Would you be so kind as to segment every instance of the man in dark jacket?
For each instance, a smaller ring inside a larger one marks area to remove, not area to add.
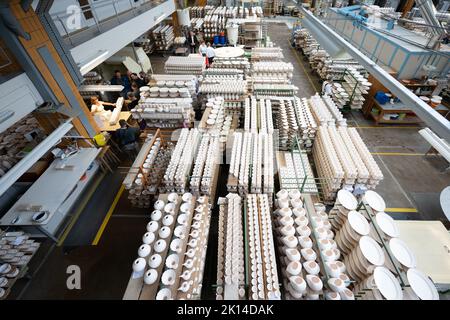
[[[140,133],[140,129],[136,127],[129,126],[125,120],[121,119],[119,121],[120,129],[116,130],[116,135],[120,146],[125,152],[129,152],[130,156],[138,151],[138,145],[137,141],[139,137]]]
[[[145,85],[143,80],[135,73],[132,73],[131,76],[131,83],[136,82],[136,84],[137,84],[139,88]]]
[[[186,41],[190,49],[191,54],[192,53],[196,53],[197,48],[199,44],[199,43],[197,36],[193,33],[195,32],[190,31],[189,34],[188,39],[187,37]]]
[[[125,98],[126,98],[126,94],[130,91],[131,91],[131,84],[127,76],[122,76],[120,71],[118,70],[117,69],[114,73],[114,75],[110,82],[111,82],[111,85],[121,85],[125,88],[121,91],[120,95]]]

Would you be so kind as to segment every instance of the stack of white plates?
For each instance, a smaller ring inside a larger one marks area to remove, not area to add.
[[[370,226],[369,224],[363,215],[355,211],[349,211],[348,218],[341,229],[336,234],[335,240],[339,248],[344,254],[348,254],[353,249],[357,246],[361,237],[369,235],[370,230]]]
[[[424,300],[439,300],[439,295],[437,291],[436,287],[430,279],[422,272],[414,268],[410,268],[407,273],[407,277],[409,284],[411,288],[405,290],[406,299],[410,299],[417,300],[417,299]]]
[[[363,236],[359,241],[357,246],[344,258],[344,262],[347,267],[347,271],[350,277],[358,282],[362,281],[364,279],[369,275],[373,273],[374,269],[379,266],[383,266],[385,261],[385,253],[377,242],[372,238],[368,236]]]
[[[346,190],[342,189],[337,192],[337,198],[334,206],[329,214],[331,224],[335,230],[340,230],[344,224],[350,211],[356,210],[358,205],[357,199],[355,197],[352,193]]]
[[[375,267],[373,274],[366,278],[362,282],[355,286],[355,292],[360,293],[362,300],[403,300],[403,294],[402,289],[398,280],[387,268],[383,267]]]

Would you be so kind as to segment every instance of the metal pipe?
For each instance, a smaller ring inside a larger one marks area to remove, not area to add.
[[[412,111],[439,135],[444,139],[450,142],[450,122],[439,114],[439,113],[428,105],[382,68],[362,53],[338,34],[313,15],[307,10],[299,5],[299,10],[303,13],[304,18],[310,22],[331,41],[340,46],[344,49],[370,73],[405,104],[409,105]]]

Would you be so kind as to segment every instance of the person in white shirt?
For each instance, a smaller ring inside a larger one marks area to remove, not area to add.
[[[113,103],[106,102],[100,101],[99,100],[97,96],[92,96],[91,99],[91,114],[97,119],[95,120],[105,121],[109,120],[109,119],[111,115],[111,110],[113,110],[116,105]],[[105,106],[110,106],[113,108],[107,108],[110,110],[105,110]]]
[[[332,86],[333,82],[331,80],[329,81],[324,81],[322,85],[322,95],[324,95],[331,96],[332,92]]]
[[[206,57],[207,47],[204,41],[201,41],[201,43],[199,47],[199,53],[204,57]]]
[[[213,63],[215,55],[215,51],[213,47],[212,47],[210,43],[207,44],[206,55],[208,59],[209,65],[211,65]]]

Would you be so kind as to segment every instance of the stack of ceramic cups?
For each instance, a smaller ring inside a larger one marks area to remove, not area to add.
[[[230,165],[229,174],[233,179],[238,177],[239,175],[239,165],[241,148],[242,140],[242,133],[238,132],[233,133],[234,142],[233,140],[233,145],[231,153]]]
[[[175,225],[175,220],[177,216],[176,208],[178,199],[178,195],[174,193],[168,195],[166,204],[163,200],[159,200],[154,203],[154,210],[151,214],[151,220],[147,225],[147,231],[142,238],[143,244],[138,248],[138,257],[133,263],[134,278],[136,278],[144,276],[144,283],[147,285],[153,285],[160,279],[162,269],[160,266],[164,263],[166,250]],[[146,271],[148,262],[149,269]]]
[[[206,105],[209,109],[208,119],[206,119],[206,126],[209,132],[210,131],[217,130],[221,128],[223,124],[224,120],[224,109],[223,107],[224,101],[223,97],[219,96],[221,97],[209,98],[207,103]],[[205,115],[206,117],[206,112]]]
[[[218,200],[219,209],[218,232],[217,262],[216,285],[217,285],[216,292],[216,300],[224,300],[224,277],[225,247],[226,235],[225,230],[226,216],[228,213],[228,205],[230,198],[219,197]],[[231,193],[230,195],[235,195]]]
[[[299,128],[298,137],[299,142],[305,151],[310,151],[315,138],[317,129],[317,125],[311,112],[307,98],[301,98],[295,97],[294,102],[294,107],[297,118]]]
[[[231,158],[230,170],[230,174],[227,185],[229,191],[238,191],[241,195],[247,192],[256,193],[273,193],[273,180],[274,156],[272,135],[264,133],[259,134],[246,132],[243,135],[239,132],[235,132]],[[250,171],[253,173],[250,180]],[[251,185],[251,190],[248,189]]]
[[[166,189],[170,191],[184,192],[187,187],[189,177],[196,153],[197,147],[200,143],[201,135],[198,129],[182,129],[179,139],[172,155],[171,159],[164,176],[164,184]]]
[[[202,176],[202,174],[206,159],[209,141],[209,136],[205,135],[203,135],[203,136],[200,143],[198,153],[194,163],[194,166],[192,174],[190,181],[190,186],[191,192],[199,192],[200,190],[200,184]]]
[[[350,279],[346,273],[346,265],[340,260],[342,256],[333,237],[334,237],[328,217],[325,211],[325,206],[319,202],[314,205],[314,211],[310,215],[310,224],[312,228],[313,238],[316,243],[317,248],[320,250],[320,256],[324,269],[322,273],[325,277],[327,281],[323,295],[326,300],[354,300],[354,296],[352,291],[347,288],[350,284]]]
[[[200,85],[199,92],[203,94],[208,98],[219,95],[219,94],[223,96],[226,100],[237,100],[241,99],[241,97],[247,93],[247,80],[220,80],[215,83],[207,83],[205,82]]]
[[[249,191],[249,175],[251,156],[252,137],[250,133],[244,133],[242,141],[242,149],[237,151],[240,153],[239,171],[238,189],[241,194],[244,194]]]
[[[161,176],[160,173],[163,172],[168,163],[168,159],[171,153],[162,147],[161,138],[156,138],[150,149],[146,148],[142,148],[136,159],[139,159],[140,164],[135,162],[129,172],[130,177],[134,176],[136,177],[131,185],[126,186],[129,190],[129,194],[128,198],[130,199],[133,206],[140,207],[150,207],[150,201],[152,196],[155,192],[159,184]],[[139,166],[142,166],[142,173],[134,174]],[[146,142],[150,142],[154,137],[148,136]]]
[[[201,185],[201,191],[203,195],[209,195],[212,193],[213,183],[215,179],[217,172],[216,168],[219,163],[220,150],[219,147],[219,139],[216,137],[210,137],[210,142],[208,148],[205,164],[202,176]]]
[[[251,285],[249,294],[249,298],[253,300],[265,299],[272,300],[278,300],[282,297],[279,288],[276,260],[272,231],[272,224],[268,196],[265,194],[256,195],[250,193],[247,197],[247,222],[249,238],[248,242],[250,254],[250,281]]]
[[[329,110],[323,100],[322,97],[317,94],[316,94],[309,99],[309,105],[316,122],[317,123],[322,126],[336,125],[335,124],[335,119],[333,115]]]
[[[293,73],[293,67],[292,63],[280,62],[272,62],[264,61],[262,62],[256,62],[252,64],[252,74],[258,76],[275,75],[279,77],[284,77],[288,79],[292,79]]]
[[[277,160],[279,160],[278,164],[280,183],[280,187],[283,189],[293,189],[293,188],[301,190],[306,193],[318,193],[317,188],[313,172],[306,152],[282,152],[283,157],[278,157]]]
[[[229,134],[232,129],[233,117],[232,115],[226,115],[224,119],[224,121],[222,125],[219,129],[220,129],[220,142],[224,143],[227,141],[228,137]],[[234,129],[235,129],[234,125],[233,128]]]
[[[354,163],[352,156],[349,152],[340,135],[334,126],[331,126],[325,129],[329,131],[328,132],[329,136],[337,156],[344,172],[344,179],[343,184],[351,186],[354,185],[358,177],[358,172]]]
[[[367,184],[369,177],[369,172],[365,164],[357,150],[350,137],[348,128],[344,127],[338,127],[337,130],[339,133],[341,139],[353,161],[353,164],[357,171],[357,178],[356,182],[359,184]]]
[[[275,213],[277,217],[276,222],[279,251],[283,256],[281,259],[284,288],[287,299],[319,299],[319,292],[323,289],[323,284],[321,280],[318,276],[320,272],[320,266],[316,261],[317,255],[313,248],[313,242],[310,236],[311,230],[307,216],[306,210],[303,206],[303,202],[299,191],[294,189],[289,192],[283,189],[277,193],[276,205],[277,209]]]
[[[170,250],[175,252],[179,255],[181,263],[179,282],[175,283],[177,290],[177,297],[179,293],[186,294],[186,298],[189,299],[194,298],[190,295],[194,290],[196,294],[199,289],[194,289],[193,286],[198,287],[198,282],[199,276],[196,272],[195,265],[198,258],[198,254],[202,248],[201,248],[199,239],[201,234],[203,231],[203,225],[202,221],[203,217],[204,207],[202,202],[204,198],[200,197],[196,201],[192,219],[190,224],[186,224],[185,219],[177,219],[178,227],[181,231],[175,230],[174,235],[175,235],[170,246]],[[192,206],[192,195],[186,192],[183,196],[183,200],[188,200],[188,204]],[[178,243],[181,243],[181,252],[178,248]]]
[[[206,197],[202,196],[197,198],[190,228],[190,233],[185,235],[186,247],[184,257],[180,255],[180,258],[183,262],[181,270],[180,283],[178,284],[177,299],[200,299],[203,278],[203,274],[207,245],[207,241],[209,232],[210,214],[210,206]]]
[[[277,117],[277,127],[279,131],[279,147],[282,151],[292,147],[294,140],[297,136],[298,129],[299,129],[294,108],[291,101],[282,101],[281,99],[279,106]]]
[[[284,58],[281,47],[274,47],[270,48],[264,47],[256,47],[252,49],[251,53],[252,59],[262,61],[280,61]]]
[[[323,292],[323,285],[322,280],[319,275],[321,271],[318,261],[319,255],[314,246],[313,236],[314,228],[303,205],[300,192],[294,189],[289,192],[282,190],[277,193],[277,198],[278,230],[280,238],[280,252],[284,252],[285,256],[283,260],[285,268],[284,277],[287,299],[300,299],[317,300]],[[327,238],[333,235],[328,236],[326,228],[321,228]]]
[[[245,298],[244,254],[243,241],[242,210],[241,198],[236,194],[228,194],[226,198],[222,198],[223,202],[220,208],[219,227],[218,262],[217,279],[218,287],[216,291],[216,299],[234,300]]]
[[[359,134],[355,128],[347,128],[350,137],[355,147],[368,170],[370,175],[367,185],[369,189],[374,189],[380,182],[383,178],[383,175],[378,165]]]
[[[186,57],[176,56],[170,56],[166,62],[165,67],[166,73],[171,74],[184,74],[191,75],[193,74],[198,75],[202,74],[202,73],[205,68],[205,60],[202,56],[198,55],[191,55]]]
[[[165,250],[159,252],[155,246],[154,250],[157,253],[150,257],[149,263],[152,268],[156,271],[160,270],[161,274],[161,279],[160,289],[156,296],[156,300],[163,300],[175,298],[175,293],[179,280],[178,274],[184,259],[183,253],[185,249],[185,238],[190,226],[192,218],[192,195],[187,193],[180,198],[176,193],[170,193],[167,198],[169,203],[164,206],[164,212],[176,212],[180,201],[182,200],[178,214],[164,216],[161,221],[163,226],[158,233],[159,237],[163,239],[167,244]],[[149,285],[152,284],[149,277],[154,271],[150,269],[145,273],[144,282]],[[173,228],[173,237],[168,236],[164,239],[165,233],[164,228]],[[160,256],[161,258],[161,266],[156,266]]]

